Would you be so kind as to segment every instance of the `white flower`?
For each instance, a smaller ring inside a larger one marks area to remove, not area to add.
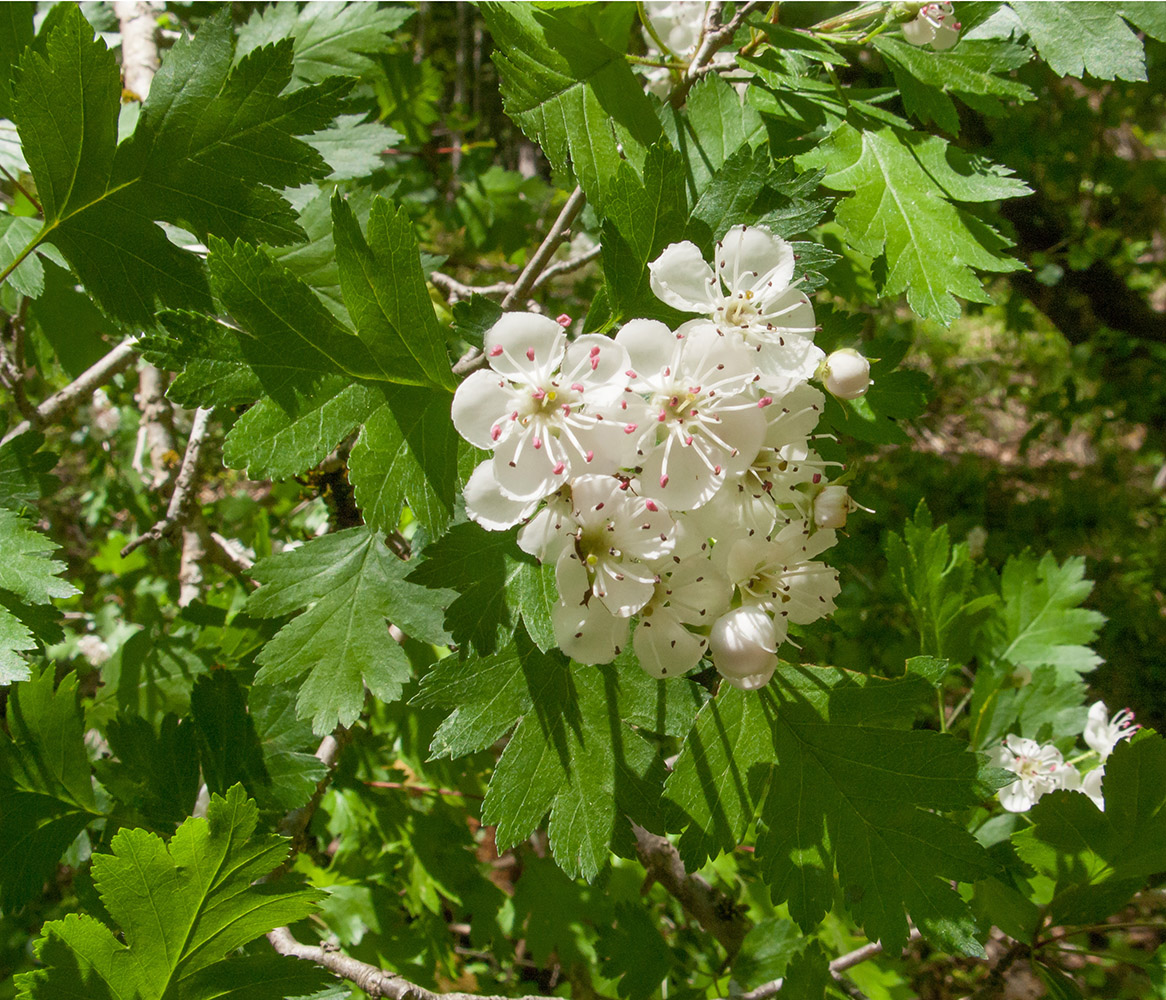
[[[950,48],[956,44],[961,26],[954,18],[954,8],[950,2],[924,4],[915,19],[902,25],[903,35],[909,43],[917,46],[930,45],[933,49],[942,51]]]
[[[600,601],[577,603],[560,600],[552,609],[552,625],[559,648],[578,663],[592,665],[610,662],[626,644],[631,619],[611,615]]]
[[[857,351],[849,348],[845,348],[833,352],[826,359],[821,370],[821,378],[828,391],[837,398],[849,400],[864,396],[871,382],[869,361]]]
[[[636,442],[642,480],[673,509],[682,510],[697,508],[711,499],[728,477],[747,470],[764,439],[767,423],[763,411],[773,400],[754,391],[757,376],[751,364],[751,353],[720,338],[706,324],[686,323],[674,334],[661,322],[637,319],[625,325],[616,336],[616,343],[626,349],[631,364],[625,414],[629,419],[623,428]]]
[[[639,612],[640,619],[633,634],[633,646],[642,669],[657,678],[677,676],[686,672],[699,662],[709,641],[703,635],[690,631],[686,626],[708,627],[728,607],[732,594],[732,587],[727,578],[703,558],[685,559],[656,584],[653,597]]]
[[[813,376],[824,355],[811,341],[816,329],[811,303],[792,281],[795,263],[793,250],[785,240],[762,227],[735,226],[716,244],[716,272],[703,258],[700,249],[688,241],[672,244],[649,266],[652,291],[662,300],[682,311],[705,314],[724,337],[736,331],[744,343],[756,352],[755,363],[764,388],[781,395]]]
[[[743,600],[773,613],[784,622],[808,624],[834,611],[834,599],[840,591],[837,574],[828,564],[811,560],[836,543],[835,533],[829,529],[812,532],[804,521],[790,521],[773,539],[764,541],[744,540],[733,545],[728,558],[727,568],[730,579],[740,588]]]
[[[1126,708],[1109,717],[1105,702],[1097,701],[1090,707],[1084,734],[1084,740],[1099,756],[1102,762],[1106,760],[1118,742],[1132,736],[1140,727],[1134,721],[1135,716],[1131,709]]]
[[[77,650],[92,666],[97,667],[101,666],[111,658],[112,652],[109,647],[98,634],[85,634],[78,639],[76,645]]]
[[[675,524],[663,506],[651,499],[633,495],[624,482],[612,476],[582,476],[572,484],[572,515],[577,526],[574,544],[563,548],[556,562],[556,578],[561,600],[571,607],[598,599],[612,615],[621,618],[631,617],[653,597],[658,574],[650,563],[669,554],[675,546]]]
[[[851,499],[845,486],[831,485],[823,488],[814,499],[813,512],[815,525],[819,528],[839,529],[844,528],[849,514],[858,508]]]
[[[623,349],[604,336],[587,335],[567,344],[565,333],[556,321],[533,313],[506,313],[485,336],[485,349],[492,371],[473,372],[456,390],[451,414],[457,431],[474,446],[493,451],[493,474],[501,492],[512,500],[535,501],[558,489],[572,473],[613,471],[624,462],[627,450],[618,428],[604,425],[604,408],[616,403],[626,383],[627,356]]]
[[[992,755],[992,763],[1017,774],[1017,779],[999,790],[997,795],[1004,808],[1011,812],[1026,812],[1045,794],[1058,789],[1080,790],[1080,776],[1075,768],[1065,763],[1061,754],[1052,744],[1040,745],[1035,741],[1010,734],[1001,746],[997,747]]]
[[[785,636],[784,623],[780,626],[758,606],[746,605],[727,612],[716,621],[709,636],[714,663],[719,673],[731,682],[741,681],[746,690],[762,686],[772,675],[777,663],[776,650]]]
[[[1101,764],[1087,773],[1082,777],[1079,790],[1088,796],[1100,810],[1104,812],[1105,806],[1102,786],[1105,772],[1105,765]]]

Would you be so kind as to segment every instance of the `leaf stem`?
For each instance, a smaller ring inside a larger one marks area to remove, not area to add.
[[[43,216],[43,209],[37,198],[33,196],[9,170],[0,163],[0,170],[26,199],[36,208],[37,212]]]

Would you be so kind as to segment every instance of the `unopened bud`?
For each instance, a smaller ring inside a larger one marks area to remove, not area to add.
[[[822,381],[829,392],[839,399],[855,399],[865,394],[871,382],[869,361],[857,351],[849,348],[844,348],[834,352],[826,358],[822,372]]]
[[[856,508],[845,486],[831,485],[823,488],[814,499],[813,514],[816,527],[824,529],[840,529],[846,526],[848,514]]]
[[[771,675],[777,663],[778,634],[773,619],[760,607],[748,605],[730,611],[720,617],[711,629],[710,646],[717,671],[727,678],[741,680],[763,674]]]

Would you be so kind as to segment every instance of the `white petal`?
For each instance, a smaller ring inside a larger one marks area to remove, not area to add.
[[[744,678],[771,670],[777,663],[776,650],[784,637],[784,629],[779,637],[779,628],[773,619],[758,607],[746,605],[726,613],[714,624],[710,636],[710,645],[718,672],[729,678]]]
[[[751,290],[757,294],[768,289],[785,289],[792,278],[795,264],[793,250],[787,241],[762,227],[736,226],[729,230],[717,246],[716,263],[719,276],[730,294]]]
[[[562,365],[564,381],[577,382],[585,387],[587,403],[591,405],[606,405],[617,400],[628,380],[626,372],[630,365],[628,355],[623,346],[609,338],[598,334],[588,334],[579,337],[568,345]]]
[[[467,515],[485,529],[494,531],[503,530],[513,526],[532,514],[538,501],[517,501],[504,496],[500,491],[493,469],[493,462],[488,460],[477,466],[466,485],[464,491]]]
[[[588,665],[600,664],[610,662],[626,644],[630,623],[629,619],[612,617],[598,601],[591,601],[589,606],[556,603],[552,609],[552,623],[559,648],[577,662]]]
[[[494,371],[520,382],[541,382],[559,367],[565,349],[566,337],[562,327],[549,317],[527,312],[504,313],[484,337],[485,353]]]
[[[534,556],[541,562],[555,562],[565,547],[571,542],[572,534],[577,529],[577,525],[571,517],[569,507],[553,498],[551,502],[539,512],[519,531],[517,541],[520,548],[529,554]]]
[[[1100,810],[1104,811],[1105,805],[1103,791],[1103,782],[1105,767],[1101,765],[1088,772],[1081,780],[1081,791],[1088,796]]]
[[[773,665],[758,673],[741,677],[724,677],[727,683],[743,691],[751,691],[756,690],[766,685],[772,677],[776,667],[776,662]]]
[[[642,617],[633,634],[633,646],[641,667],[653,677],[660,678],[679,676],[698,664],[708,641],[690,632],[672,615],[656,611],[651,617]]]
[[[635,319],[624,325],[615,337],[615,342],[626,349],[631,369],[644,376],[655,376],[672,363],[677,347],[677,336],[662,322],[644,319]]]
[[[927,44],[935,39],[936,27],[921,14],[913,20],[902,25],[902,31],[905,38],[911,45],[922,46]]]
[[[1032,806],[1036,800],[1025,786],[1024,782],[1017,780],[1011,784],[1000,789],[997,794],[1000,802],[1007,811],[1016,813],[1027,812]]]
[[[958,29],[946,23],[936,26],[934,36],[931,40],[931,47],[937,51],[943,51],[949,49],[955,45],[959,38],[959,29]]]
[[[601,562],[593,587],[593,592],[613,615],[622,618],[627,618],[641,610],[651,599],[655,591],[654,575],[640,565],[626,561],[617,565]]]
[[[785,612],[791,622],[798,624],[809,624],[835,611],[834,599],[841,591],[834,569],[819,561],[800,565],[791,572],[783,575],[783,583],[788,587],[782,597],[789,597],[788,601],[782,600],[778,606],[781,612]]]
[[[501,490],[513,499],[526,501],[541,499],[558,489],[566,479],[570,470],[566,464],[556,472],[564,452],[560,445],[553,454],[545,441],[538,449],[533,446],[537,436],[529,427],[502,438],[494,450],[494,472]]]
[[[690,241],[670,244],[656,260],[649,264],[651,288],[654,294],[664,302],[682,311],[711,314],[720,298],[712,269],[704,259],[700,250]]]
[[[667,596],[667,602],[673,614],[682,622],[689,624],[705,625],[719,617],[728,607],[732,597],[733,588],[727,577],[706,559],[694,559],[679,565],[667,580],[667,589],[673,592]]]
[[[505,420],[508,425],[515,396],[515,392],[492,371],[481,370],[471,374],[459,385],[454,395],[451,412],[453,423],[459,434],[476,447],[487,450],[493,449],[496,442],[492,432],[496,422]],[[499,425],[499,436],[508,432],[506,425]]]

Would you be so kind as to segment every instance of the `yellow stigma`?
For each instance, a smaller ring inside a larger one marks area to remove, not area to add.
[[[588,554],[586,558],[587,565],[590,567],[594,567],[598,562],[596,554]]]
[[[751,300],[754,296],[754,292],[751,290],[746,290],[745,295],[746,300]]]

